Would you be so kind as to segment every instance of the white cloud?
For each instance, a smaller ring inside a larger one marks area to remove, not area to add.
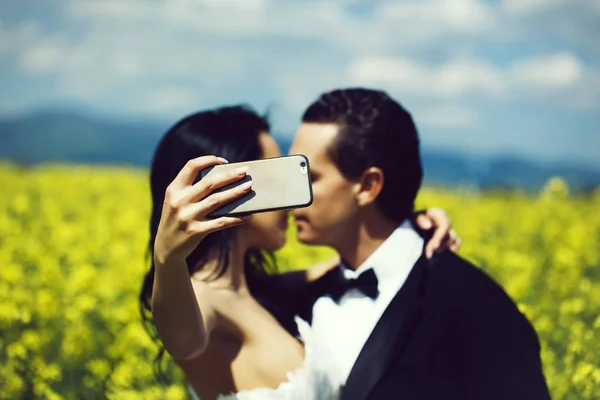
[[[597,44],[599,35],[598,24],[600,20],[600,2],[596,0],[503,0],[497,11],[502,17],[502,28],[515,33],[515,38],[520,42],[530,42],[549,41],[555,44],[559,43],[573,51],[590,53],[600,58],[600,48]]]
[[[449,128],[471,128],[475,126],[477,122],[477,115],[471,110],[463,106],[451,105],[444,105],[444,106],[429,108],[419,111],[412,112],[418,126],[422,125],[427,127],[448,129]]]
[[[503,93],[504,89],[503,85],[502,74],[484,62],[473,60],[458,60],[438,66],[430,66],[407,59],[375,58],[363,58],[351,64],[348,70],[349,75],[356,81],[366,85],[388,85],[405,93],[422,96],[455,97],[473,93],[477,94],[498,95]]]
[[[557,108],[577,108],[555,114],[579,116],[583,119],[600,109],[600,48],[597,43],[600,2],[596,0],[505,0],[498,2],[479,0],[302,0],[62,0],[45,5],[47,13],[30,14],[22,2],[0,2],[0,17],[4,22],[0,29],[0,112],[5,113],[60,102],[78,105],[105,113],[137,114],[174,119],[193,110],[229,103],[249,102],[260,110],[271,106],[275,128],[293,130],[303,109],[321,93],[339,87],[366,85],[387,91],[410,109],[429,142],[495,150],[526,142],[547,142],[547,149],[576,148],[575,138],[564,142],[548,139],[548,132],[566,132],[580,120],[561,127],[550,113]],[[517,126],[520,112],[520,129],[505,133],[503,125]],[[482,138],[480,134],[498,126],[497,134]],[[456,129],[450,137],[447,128]],[[545,150],[536,145],[538,154]]]
[[[567,98],[568,105],[572,108],[579,109],[589,109],[596,110],[600,109],[600,72],[588,73],[586,77],[579,86],[577,91]],[[600,131],[598,134],[598,138],[600,138]]]
[[[277,36],[291,38],[295,37],[314,38],[330,29],[343,20],[340,16],[342,6],[332,3],[314,1],[277,3],[260,0],[226,0],[222,1],[212,0],[174,0],[158,2],[152,2],[136,0],[122,1],[118,0],[86,1],[72,0],[66,10],[67,15],[77,19],[83,19],[98,23],[106,22],[115,23],[127,21],[154,25],[192,34],[204,33],[213,37],[229,38]]]
[[[571,0],[502,0],[501,5],[503,9],[512,13],[519,14],[527,14],[538,13],[542,11],[550,9],[554,7],[574,2]]]
[[[537,88],[541,90],[546,90],[570,88],[576,85],[582,80],[584,72],[584,68],[580,60],[568,53],[562,53],[518,61],[513,64],[509,72],[516,85],[522,85],[529,88]]]
[[[184,86],[194,91],[193,104],[213,104],[238,98],[252,102],[281,101],[290,110],[298,111],[321,92],[337,86],[369,85],[386,89],[401,95],[448,101],[472,96],[537,100],[536,94],[561,93],[571,106],[596,104],[593,88],[600,88],[596,79],[597,74],[578,58],[567,52],[518,59],[503,67],[480,55],[472,43],[486,43],[513,30],[515,23],[507,23],[509,15],[523,16],[563,6],[564,1],[554,0],[551,7],[538,2],[492,4],[475,0],[438,0],[382,1],[373,6],[374,18],[351,13],[345,5],[354,1],[195,0],[144,1],[134,0],[72,0],[64,2],[60,31],[48,34],[30,23],[18,29],[0,31],[0,52],[15,52],[21,69],[32,76],[53,76],[60,92],[55,95],[90,102],[112,100],[126,109],[136,97],[158,87],[176,94]],[[160,112],[156,106],[140,107],[136,107]],[[425,59],[421,54],[435,55]]]
[[[55,40],[43,40],[38,43],[25,50],[21,54],[20,65],[23,70],[32,73],[45,73],[58,71],[63,63],[62,59],[64,55],[62,49],[62,45]]]
[[[181,87],[173,86],[168,87],[152,89],[139,98],[132,106],[134,112],[144,114],[177,115],[183,115],[187,113],[198,109],[198,104],[201,102],[199,93],[188,87]]]
[[[179,0],[180,3],[190,2],[194,2],[212,7],[220,8],[250,10],[263,9],[267,6],[270,1],[268,0]]]
[[[382,19],[404,24],[408,23],[410,27],[417,28],[417,24],[421,29],[415,30],[425,36],[436,37],[447,34],[458,33],[474,33],[491,28],[495,21],[493,9],[485,3],[477,0],[412,0],[403,2],[392,2],[384,3],[377,12],[377,16]]]
[[[573,109],[600,109],[600,69],[585,64],[572,54],[566,52],[550,55],[546,55],[515,62],[507,72],[507,77],[511,83],[511,90],[515,98],[533,101],[541,105],[550,105]]]
[[[392,88],[402,93],[423,97],[446,98],[459,98],[471,95],[490,97],[507,96],[514,100],[529,94],[556,94],[561,101],[569,100],[565,93],[574,94],[587,84],[598,85],[592,80],[593,75],[581,61],[573,55],[567,52],[537,56],[516,61],[507,68],[500,68],[484,60],[470,59],[459,59],[442,64],[433,66],[407,59],[365,57],[357,60],[348,67],[348,74],[355,81],[365,85],[375,85]]]
[[[20,46],[28,46],[33,44],[40,39],[39,28],[38,24],[34,22],[26,22],[15,28],[11,29],[7,27],[0,27],[0,55],[13,51],[18,51]]]

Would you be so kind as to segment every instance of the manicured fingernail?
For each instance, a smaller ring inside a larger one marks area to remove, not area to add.
[[[252,181],[247,181],[249,182],[246,182],[240,186],[241,189],[245,191],[245,190],[249,190],[252,186]]]
[[[222,163],[228,163],[228,160],[225,159],[221,157],[217,157],[218,161]]]
[[[245,175],[248,169],[248,167],[242,167],[235,170],[235,172],[236,174],[241,176]]]

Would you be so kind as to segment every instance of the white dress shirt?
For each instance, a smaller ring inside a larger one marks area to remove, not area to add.
[[[373,268],[378,280],[379,296],[373,300],[356,289],[349,289],[340,299],[339,304],[335,302],[328,296],[321,297],[315,302],[313,309],[312,330],[317,338],[329,347],[329,353],[334,359],[333,365],[337,365],[338,371],[332,371],[339,381],[344,384],[359,354],[379,319],[393,298],[401,288],[414,265],[422,253],[424,241],[411,226],[409,222],[405,221],[386,239],[366,261],[355,270],[351,270],[342,266],[341,271],[347,278],[355,278],[366,270]]]

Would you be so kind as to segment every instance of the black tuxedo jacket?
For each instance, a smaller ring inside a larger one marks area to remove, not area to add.
[[[342,390],[341,400],[392,399],[421,399],[534,400],[550,398],[540,359],[540,347],[537,335],[531,324],[497,283],[479,269],[453,253],[447,252],[436,255],[432,260],[421,257],[371,333],[358,357]],[[330,275],[338,271],[334,270],[312,284],[304,283],[302,273],[292,273],[283,276],[280,282],[295,310],[304,320],[312,321],[312,305],[323,293]]]

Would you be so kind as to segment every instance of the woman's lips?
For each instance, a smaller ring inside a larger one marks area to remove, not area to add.
[[[288,226],[288,221],[287,214],[286,216],[281,218],[280,223],[280,225],[281,229],[286,230]]]
[[[296,224],[296,225],[301,224],[306,224],[308,223],[308,219],[304,217],[295,217],[294,220]]]

